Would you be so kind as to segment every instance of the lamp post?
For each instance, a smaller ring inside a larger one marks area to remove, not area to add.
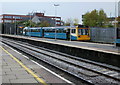
[[[74,21],[70,20],[70,42],[72,40],[71,37],[72,30],[73,22]]]
[[[54,4],[55,10],[55,28],[56,26],[56,22],[57,10],[57,6],[59,6],[59,4]],[[55,29],[55,41],[56,39],[56,27]]]
[[[117,34],[117,23],[116,25],[117,21],[116,18],[117,20],[117,12],[116,14],[117,10],[117,6],[115,1],[115,38],[114,45],[116,48],[116,44]]]
[[[15,28],[15,36],[17,34],[16,31],[16,17],[14,17],[15,22],[14,20]]]
[[[31,25],[32,21],[32,18],[33,10],[30,14],[29,12],[30,16],[30,25],[28,31],[29,29],[29,38],[31,35],[30,36],[31,29],[30,28],[32,27],[32,23]]]
[[[11,31],[11,26],[10,29],[10,36],[12,34]]]

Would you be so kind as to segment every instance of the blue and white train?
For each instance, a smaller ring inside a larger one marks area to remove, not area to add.
[[[78,25],[80,26],[74,26],[70,27],[72,26],[68,26],[54,27],[35,27],[29,28],[31,27],[25,27],[23,31],[23,34],[27,36],[31,36],[32,38],[32,36],[37,37],[52,38],[55,38],[56,36],[56,39],[63,39],[70,40],[68,39],[75,40],[90,40],[90,29],[89,28],[82,25]]]

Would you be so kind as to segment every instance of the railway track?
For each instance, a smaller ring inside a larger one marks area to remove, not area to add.
[[[104,66],[100,64],[93,62],[84,59],[78,58],[74,56],[69,55],[62,53],[54,51],[40,47],[36,46],[26,43],[20,42],[21,41],[15,42],[14,41],[7,39],[3,39],[3,43],[5,43],[15,48],[19,48],[21,51],[25,51],[24,52],[33,56],[33,55],[37,58],[45,62],[50,64],[51,65],[56,67],[68,73],[89,83],[90,84],[106,84],[104,85],[109,84],[107,85],[114,84],[119,84],[120,82],[120,69],[116,69]]]

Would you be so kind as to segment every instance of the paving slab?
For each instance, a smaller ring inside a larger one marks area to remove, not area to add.
[[[10,84],[11,83],[10,80],[7,80],[2,78],[2,83],[9,83]]]
[[[0,75],[0,85],[2,84],[2,75]]]
[[[0,77],[3,77],[1,79],[2,83],[5,83],[3,84],[8,83],[6,84],[13,83],[38,83],[38,81],[30,74],[19,64],[12,58],[6,53],[4,52],[2,52],[2,55],[0,57],[3,57],[1,59],[2,63],[1,66],[2,64],[1,69],[3,70],[0,70],[1,74],[0,73]]]
[[[18,75],[20,74],[16,74],[17,79],[24,79],[28,78],[26,79],[33,78],[35,78],[31,75],[27,74],[23,75],[25,74]]]
[[[33,78],[29,79],[31,78],[27,79],[22,79],[10,80],[11,83],[39,83]]]
[[[2,77],[2,78],[6,80],[13,79],[17,79],[16,75],[6,75]]]

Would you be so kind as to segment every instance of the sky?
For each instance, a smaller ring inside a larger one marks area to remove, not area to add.
[[[17,0],[16,1],[14,0],[3,0],[5,1],[0,1],[0,13],[3,14],[20,14],[25,15],[29,13],[30,12],[44,12],[45,14],[45,16],[55,16],[55,9],[54,4],[59,4],[59,6],[57,8],[57,16],[60,16],[64,22],[66,20],[69,18],[73,18],[72,19],[76,18],[80,20],[79,21],[80,25],[82,22],[82,15],[95,9],[99,10],[102,9],[104,10],[108,17],[109,16],[114,17],[115,15],[115,3],[117,7],[117,1],[109,0],[110,1],[104,0],[102,0],[98,2],[98,0],[94,1],[96,0],[84,0],[84,2],[79,0],[63,0],[65,1],[59,0],[43,0],[45,1],[37,0],[29,0],[29,3],[28,0],[19,0],[21,1]]]

